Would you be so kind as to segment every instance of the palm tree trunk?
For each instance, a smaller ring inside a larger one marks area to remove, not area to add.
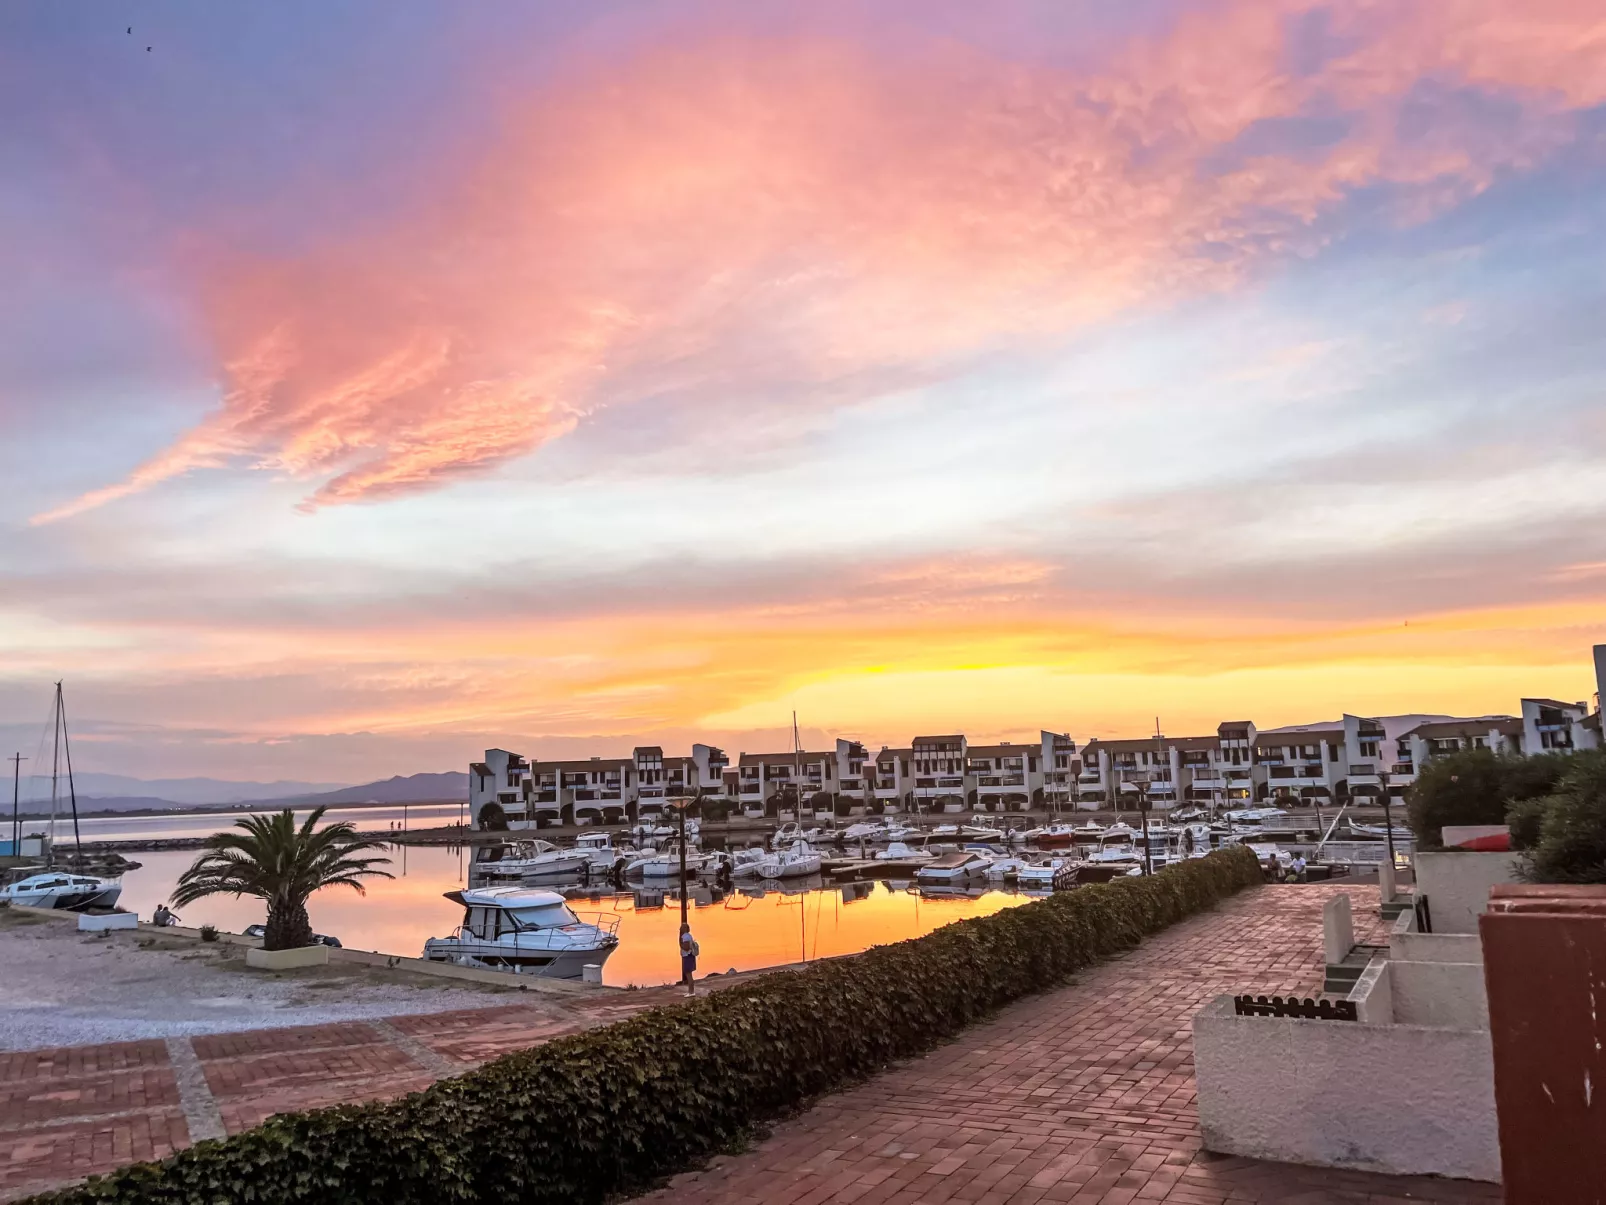
[[[269,951],[301,948],[312,944],[313,934],[304,900],[288,901],[270,901],[262,948]]]

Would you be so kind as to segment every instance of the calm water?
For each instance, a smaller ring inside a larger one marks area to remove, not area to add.
[[[796,894],[766,893],[760,899],[740,891],[720,902],[695,905],[691,923],[701,947],[700,973],[754,969],[847,953],[926,933],[960,918],[989,914],[1027,901],[1027,897],[997,890],[974,898],[924,898],[898,885],[877,883],[854,889],[817,888]],[[313,896],[308,908],[315,931],[336,936],[347,946],[417,958],[427,937],[447,935],[461,921],[462,909],[442,896],[464,885],[468,862],[460,846],[395,846],[392,851],[394,880],[374,880],[363,897],[348,889],[328,889]],[[678,902],[656,891],[573,900],[577,913],[608,911],[620,915],[620,946],[604,966],[605,983],[651,985],[678,979]],[[169,897],[179,875],[199,856],[196,850],[132,852],[129,856],[142,866],[124,877],[121,906],[148,918],[155,906]],[[180,910],[186,925],[210,923],[233,933],[265,919],[264,906],[257,900],[214,897]],[[227,826],[234,816],[204,818],[194,816],[108,820],[127,836],[195,836]],[[390,819],[400,820],[400,808],[353,809],[363,829],[385,828]],[[445,808],[430,824],[455,821],[455,808]],[[422,827],[421,808],[411,808],[408,821]],[[638,899],[651,903],[667,898],[661,906],[638,906]]]
[[[110,816],[80,819],[80,833],[84,841],[123,840],[146,838],[200,837],[230,826],[248,811],[228,811],[128,817]],[[383,831],[404,823],[410,828],[436,827],[453,824],[466,817],[466,808],[454,804],[403,805],[332,808],[325,814],[324,823],[348,821],[363,831]],[[59,846],[68,846],[74,838],[71,817],[64,807],[56,822],[56,839]],[[26,820],[22,822],[23,832],[43,832],[49,826],[46,820]],[[297,819],[304,817],[311,808],[297,808]],[[254,813],[265,814],[280,810],[269,808]]]

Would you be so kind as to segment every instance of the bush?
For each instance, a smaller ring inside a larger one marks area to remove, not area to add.
[[[1568,758],[1556,755],[1526,758],[1499,755],[1487,749],[1468,749],[1430,761],[1406,793],[1407,818],[1420,849],[1442,849],[1442,828],[1447,825],[1497,825],[1507,823],[1508,804],[1541,796],[1549,792],[1568,764]]]
[[[136,1165],[59,1193],[33,1198],[34,1205],[218,1205],[247,1202],[424,1205],[439,1202],[540,1205],[601,1200],[642,1189],[740,1142],[757,1126],[937,1043],[1000,1006],[1049,985],[1261,880],[1254,852],[1240,845],[1141,879],[1125,878],[947,926],[929,935],[762,979],[513,1054],[394,1102],[344,1106],[280,1116],[234,1138],[200,1144],[160,1162]]]
[[[478,827],[484,831],[508,831],[508,823],[505,811],[498,802],[491,801],[482,806],[478,814]]]
[[[1521,813],[1527,852],[1523,875],[1531,882],[1606,884],[1606,751],[1594,750],[1566,758],[1566,771],[1554,791],[1529,812]]]
[[[202,942],[216,942],[218,939],[218,931],[215,926],[208,924],[203,924],[199,930],[199,937]]]

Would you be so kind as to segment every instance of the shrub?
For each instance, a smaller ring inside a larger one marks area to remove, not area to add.
[[[1498,755],[1487,749],[1469,749],[1432,760],[1423,769],[1406,794],[1407,817],[1420,849],[1442,849],[1442,828],[1447,825],[1497,825],[1507,823],[1507,805],[1547,794],[1566,767],[1568,759],[1560,756],[1525,758]]]
[[[796,972],[784,972],[515,1054],[391,1103],[343,1106],[280,1116],[234,1138],[200,1144],[159,1163],[138,1164],[59,1193],[33,1198],[35,1205],[219,1205],[250,1202],[424,1205],[439,1202],[540,1205],[595,1201],[639,1190],[737,1143],[759,1125],[900,1059],[920,1053],[1007,1002],[1046,987],[1260,880],[1254,853],[1241,845],[1146,877],[1087,887]]]
[[[1567,760],[1566,771],[1552,794],[1536,802],[1530,813],[1524,804],[1521,819],[1527,855],[1522,873],[1529,881],[1548,883],[1606,883],[1606,751],[1595,750],[1575,755]]]
[[[485,831],[507,831],[508,825],[505,810],[496,801],[489,801],[481,807],[478,814],[478,827]]]
[[[218,939],[218,931],[215,926],[208,924],[203,924],[198,931],[200,940],[204,942],[216,942]]]

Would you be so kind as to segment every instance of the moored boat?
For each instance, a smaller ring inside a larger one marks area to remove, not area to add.
[[[113,908],[121,893],[121,881],[56,871],[33,875],[0,889],[0,899],[15,905],[50,909],[81,910],[93,907]]]
[[[572,911],[562,896],[554,892],[514,887],[491,887],[447,892],[444,897],[465,907],[463,923],[448,937],[427,939],[423,953],[424,959],[553,978],[581,979],[586,965],[601,965],[617,947],[619,916],[604,913],[581,916]]]

